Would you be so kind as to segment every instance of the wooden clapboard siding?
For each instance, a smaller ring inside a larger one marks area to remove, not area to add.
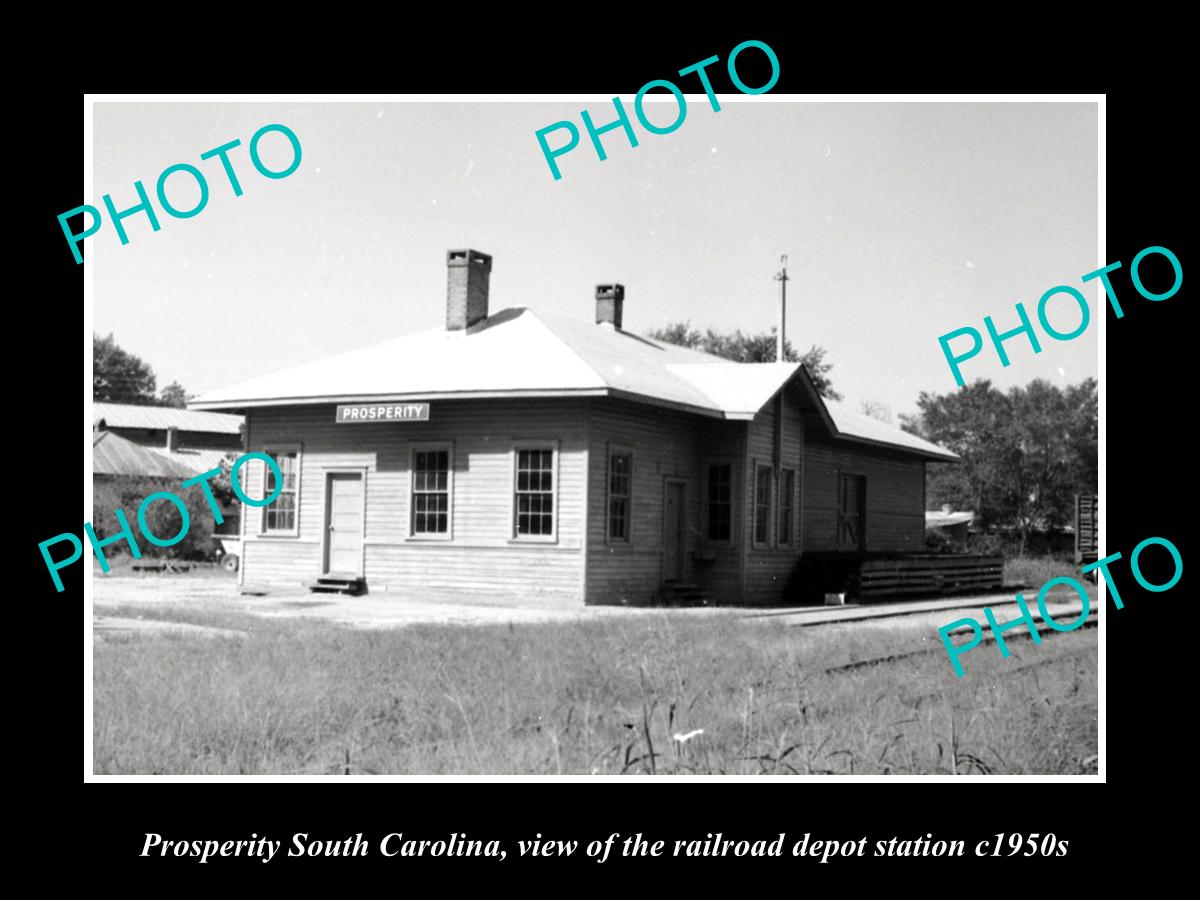
[[[747,487],[742,502],[746,555],[743,600],[750,605],[779,602],[800,553],[801,541],[798,532],[802,520],[798,514],[804,438],[803,417],[791,394],[786,391],[765,406],[748,426],[744,481]],[[753,530],[755,506],[754,490],[756,467],[761,464],[772,466],[770,518],[768,540],[766,546],[755,546]],[[780,469],[791,469],[796,472],[793,499],[792,541],[785,548],[778,545]]]
[[[582,603],[580,588],[581,551],[544,548],[474,546],[469,548],[449,544],[421,546],[416,553],[411,547],[368,543],[365,555],[369,589],[379,585],[388,591],[397,591],[405,597],[434,601],[475,601],[499,599],[529,605],[577,606]]]
[[[244,584],[248,586],[283,586],[300,587],[319,573],[321,548],[318,541],[312,540],[257,539],[251,535],[242,545],[240,569],[244,575]],[[248,511],[246,515],[255,515]]]
[[[924,462],[880,449],[843,443],[836,445],[817,436],[818,427],[811,424],[805,445],[802,534],[804,551],[837,551],[837,509],[839,473],[866,475],[866,511],[865,532],[867,552],[918,551],[924,547]]]
[[[326,472],[339,469],[365,469],[364,573],[369,590],[384,588],[420,598],[521,600],[536,594],[582,603],[584,494],[587,453],[582,404],[565,400],[517,401],[445,401],[433,403],[429,422],[334,423],[335,405],[256,409],[248,412],[248,446],[251,451],[300,444],[299,537],[258,536],[259,513],[248,511],[244,577],[247,584],[300,583],[320,574]],[[512,540],[513,444],[540,443],[558,447],[556,543],[531,543]],[[411,450],[416,443],[453,443],[452,539],[447,541],[409,541]],[[261,496],[263,465],[254,463],[242,469],[249,496]]]
[[[670,410],[642,406],[620,400],[598,399],[588,401],[587,417],[589,437],[587,603],[640,604],[652,602],[663,580],[663,521],[665,481],[674,477],[686,482],[686,579],[702,586],[712,602],[729,602],[730,592],[738,590],[739,560],[736,545],[713,548],[714,560],[695,561],[694,552],[706,544],[703,517],[705,463],[708,456],[733,457],[737,450],[739,423],[716,422]],[[627,450],[633,455],[631,537],[630,543],[608,542],[608,461],[610,448]]]

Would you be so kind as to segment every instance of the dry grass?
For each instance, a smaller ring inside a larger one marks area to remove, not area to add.
[[[1030,586],[1026,594],[1035,594],[1042,585],[1053,578],[1061,576],[1072,577],[1088,586],[1091,582],[1090,577],[1081,575],[1079,568],[1070,561],[1051,556],[1024,556],[1006,559],[1004,566],[1004,584],[1022,583]],[[1068,587],[1064,589],[1069,593],[1071,589]]]
[[[701,620],[668,614],[647,618],[516,626],[424,626],[382,631],[358,631],[302,620],[268,620],[231,613],[163,609],[154,616],[242,630],[240,639],[157,634],[98,641],[95,651],[94,763],[96,773],[233,773],[540,774],[1079,773],[1095,771],[1097,689],[1095,631],[1051,637],[1039,647],[1021,643],[1006,661],[991,647],[964,656],[967,676],[956,679],[943,651],[849,671],[824,671],[845,662],[915,649],[937,634],[786,628],[719,615]]]

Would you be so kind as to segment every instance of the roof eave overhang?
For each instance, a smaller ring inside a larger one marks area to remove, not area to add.
[[[353,394],[204,401],[189,401],[189,408],[199,410],[241,410],[253,408],[307,406],[327,404],[373,403],[448,400],[497,399],[547,399],[577,397],[607,397],[719,419],[734,421],[752,421],[761,410],[723,410],[607,387],[513,390],[367,394]],[[835,439],[883,448],[940,462],[959,462],[960,458],[897,444],[849,435],[839,432],[829,412],[805,369],[801,366],[769,399],[768,404],[790,381],[799,380],[811,398],[820,417]]]
[[[551,389],[439,392],[417,392],[374,394],[348,394],[270,398],[257,398],[218,400],[198,400],[189,402],[189,408],[199,410],[240,409],[270,407],[310,406],[314,405],[335,404],[401,402],[467,399],[528,399],[589,396],[604,396],[611,392],[606,387],[571,389]]]
[[[880,447],[894,452],[921,457],[930,461],[956,463],[961,462],[961,458],[952,454],[939,454],[933,451],[929,451],[894,443],[838,433],[834,435],[839,440]]]
[[[275,407],[308,406],[322,404],[335,404],[487,399],[547,399],[577,397],[612,397],[642,404],[674,409],[711,418],[752,419],[756,413],[730,413],[717,409],[606,387],[582,388],[440,392],[414,392],[379,394],[352,394],[267,398],[190,401],[189,408],[200,410],[241,409]]]

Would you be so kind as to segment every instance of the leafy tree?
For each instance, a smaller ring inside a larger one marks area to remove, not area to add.
[[[231,475],[233,463],[243,454],[240,450],[229,450],[219,463],[220,474],[210,479],[209,485],[217,502],[224,507],[234,505],[236,498],[236,494],[232,487]],[[244,487],[245,467],[239,473],[240,484]]]
[[[1096,493],[1098,476],[1098,423],[1096,382],[1093,378],[1061,390],[1041,378],[1003,393],[982,378],[954,392],[942,395],[921,392],[917,415],[901,417],[903,428],[957,452],[963,464],[927,466],[927,506],[934,507],[947,503],[957,508],[974,510],[983,529],[991,525],[1015,528],[1023,550],[1032,530],[1060,528],[1073,520],[1075,493]]]
[[[120,348],[111,334],[105,337],[93,334],[93,400],[100,401],[153,405],[157,404],[156,389],[156,378],[150,366],[138,357]]]
[[[159,405],[177,408],[186,408],[187,402],[189,395],[183,387],[177,381],[173,381],[168,385],[161,389],[159,397]]]
[[[189,527],[184,538],[170,547],[162,547],[152,544],[139,533],[134,535],[143,556],[176,559],[198,559],[210,557],[214,549],[211,538],[214,527],[214,519],[206,498],[197,487],[180,491],[178,480],[155,477],[122,478],[98,478],[94,479],[93,518],[95,531],[101,540],[117,533],[119,524],[116,511],[123,510],[126,520],[137,528],[137,514],[143,500],[152,493],[166,491],[174,493],[182,499],[189,513]],[[177,507],[171,502],[159,499],[148,507],[146,513],[147,525],[152,533],[164,539],[170,539],[182,530],[182,517]],[[119,541],[103,549],[108,559],[129,551],[125,541]]]
[[[772,362],[776,360],[777,330],[773,327],[767,332],[750,334],[737,330],[733,332],[719,332],[709,329],[702,333],[691,327],[690,322],[674,322],[648,333],[651,338],[705,352],[740,362]],[[833,364],[825,360],[826,350],[815,345],[803,354],[797,354],[790,341],[785,339],[784,361],[803,363],[821,397],[834,400],[843,398],[833,389],[830,374]]]

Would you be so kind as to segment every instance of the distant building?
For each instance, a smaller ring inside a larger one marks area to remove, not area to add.
[[[163,407],[93,402],[93,476],[95,483],[117,486],[123,481],[130,484],[148,479],[162,483],[162,489],[177,490],[181,481],[218,467],[227,454],[242,450],[242,416]],[[239,503],[222,510],[226,520],[219,530],[236,532],[239,526]]]
[[[273,503],[244,515],[241,577],[245,586],[357,583],[415,598],[561,605],[647,603],[672,591],[700,592],[715,602],[752,604],[777,601],[802,554],[861,555],[923,549],[925,463],[958,460],[951,451],[822,399],[801,364],[740,363],[630,333],[622,328],[624,287],[612,283],[596,289],[594,322],[573,320],[523,308],[489,311],[490,255],[465,250],[449,252],[446,325],[203,394],[190,404],[195,409],[245,412],[248,450],[267,453],[277,461],[282,483],[257,459],[242,468],[245,489],[254,498],[279,493]]]
[[[241,450],[243,420],[241,416],[166,407],[93,402],[93,434],[99,435],[104,433],[118,437],[120,441],[94,440],[96,458],[93,469],[94,475],[156,475],[158,466],[155,457],[163,457],[189,473],[186,477],[208,471],[218,466],[227,453]],[[151,454],[133,452],[126,444],[136,445]]]
[[[958,542],[965,542],[976,514],[971,511],[952,511],[950,505],[943,505],[940,510],[925,510],[925,528],[927,532],[938,532],[951,540]]]

